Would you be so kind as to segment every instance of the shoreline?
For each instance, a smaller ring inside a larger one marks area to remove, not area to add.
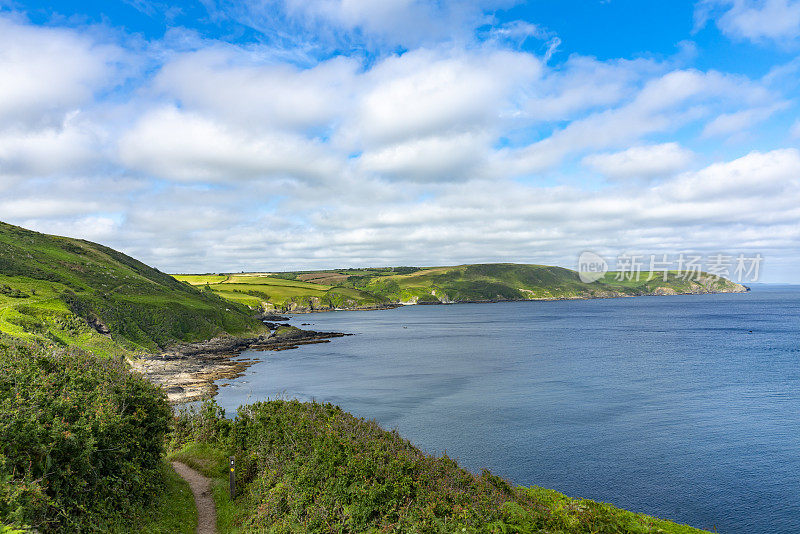
[[[243,375],[244,371],[259,360],[240,357],[242,352],[249,350],[262,351],[278,351],[295,349],[303,345],[330,342],[330,339],[352,335],[335,332],[322,332],[294,329],[290,333],[282,335],[271,334],[250,338],[224,336],[201,342],[179,344],[160,354],[142,355],[130,361],[131,368],[142,375],[150,382],[161,387],[166,393],[169,403],[173,405],[208,399],[214,397],[218,391],[217,380],[238,378]]]
[[[671,288],[663,287],[652,292],[636,294],[618,293],[553,297],[544,297],[509,299],[504,298],[448,301],[431,301],[390,303],[380,306],[373,305],[347,308],[309,307],[296,307],[291,310],[271,310],[264,313],[264,317],[287,314],[292,315],[302,315],[316,313],[324,313],[338,311],[370,311],[387,310],[410,306],[432,306],[466,304],[482,304],[510,302],[543,302],[589,300],[646,297],[681,296],[689,296],[719,294],[741,294],[750,292],[750,287],[742,285],[741,288],[711,291],[707,290],[701,290],[678,292]]]
[[[163,388],[170,404],[176,405],[213,398],[218,392],[217,380],[238,378],[258,360],[241,357],[241,353],[248,350],[263,351],[278,351],[294,349],[306,344],[327,343],[332,339],[352,335],[338,332],[320,332],[300,329],[285,323],[272,322],[290,320],[282,314],[298,317],[302,315],[338,311],[373,311],[393,309],[408,306],[440,306],[458,304],[484,304],[510,302],[544,302],[667,296],[685,296],[709,294],[740,294],[748,292],[748,287],[741,290],[674,292],[653,292],[636,295],[626,294],[513,299],[468,300],[449,302],[434,302],[398,303],[378,307],[374,306],[349,308],[322,308],[281,312],[271,311],[261,314],[261,321],[272,331],[269,335],[247,338],[224,336],[201,342],[178,344],[159,354],[141,355],[130,361],[131,368],[141,374],[151,382]],[[291,331],[278,333],[278,328],[289,327]]]

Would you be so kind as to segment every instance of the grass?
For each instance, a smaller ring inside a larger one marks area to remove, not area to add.
[[[180,281],[186,282],[194,286],[198,285],[215,284],[223,282],[230,277],[227,275],[174,275],[174,277]]]
[[[222,334],[244,335],[264,330],[247,304],[228,301],[209,291],[201,291],[108,247],[87,241],[42,234],[0,222],[0,332],[24,339],[41,341],[62,346],[77,346],[98,355],[107,357],[159,350],[173,343],[204,340]],[[215,281],[227,278],[216,276]]]
[[[237,527],[238,509],[235,502],[230,499],[228,476],[228,458],[220,448],[210,444],[192,442],[171,453],[168,457],[168,461],[179,461],[196,470],[212,480],[212,492],[217,511],[217,529],[220,534],[237,534],[242,531]]]
[[[319,290],[326,291],[332,287],[328,285],[291,280],[288,280],[272,276],[260,275],[232,275],[228,283],[235,284],[262,285],[282,287],[289,287],[302,289]]]
[[[193,495],[189,486],[172,468],[169,464],[164,464],[164,475],[165,483],[163,492],[157,495],[151,507],[142,513],[141,517],[133,519],[126,529],[127,532],[145,532],[155,534],[195,534],[197,522],[197,512]]]
[[[282,309],[290,309],[294,306],[319,308],[354,307],[380,304],[383,300],[368,292],[350,287],[342,287],[263,276],[254,276],[232,275],[225,282],[204,285],[215,294],[230,301],[254,307],[265,307],[272,306]]]

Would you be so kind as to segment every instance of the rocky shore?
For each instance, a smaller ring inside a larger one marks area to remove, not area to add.
[[[301,330],[287,325],[268,325],[276,330],[270,334],[251,338],[244,338],[225,336],[202,342],[179,344],[158,355],[140,355],[131,362],[131,367],[152,382],[164,388],[171,403],[176,404],[212,398],[217,392],[216,380],[235,378],[256,361],[239,356],[246,350],[273,351],[293,349],[305,344],[326,343],[332,338],[341,337],[349,334]]]

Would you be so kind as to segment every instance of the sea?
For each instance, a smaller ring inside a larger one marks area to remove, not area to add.
[[[293,398],[333,403],[360,417],[377,420],[385,429],[395,429],[429,454],[447,454],[477,474],[484,468],[517,484],[552,488],[573,497],[588,498],[717,532],[735,534],[794,534],[800,532],[800,286],[756,285],[750,293],[401,307],[393,310],[333,312],[292,316],[290,323],[301,328],[349,333],[354,335],[282,352],[249,352],[242,355],[258,361],[240,378],[222,381],[217,401],[232,415],[240,404],[261,400]]]

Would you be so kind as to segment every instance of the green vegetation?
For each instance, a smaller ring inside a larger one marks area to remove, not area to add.
[[[629,278],[618,273],[608,273],[595,283],[582,283],[577,272],[559,267],[516,264],[476,264],[450,267],[419,268],[405,267],[263,274],[217,275],[213,280],[204,275],[176,275],[177,279],[199,285],[227,299],[266,309],[274,308],[280,311],[304,311],[337,308],[360,308],[402,303],[426,303],[513,300],[595,298],[660,294],[742,291],[743,287],[724,279],[704,274],[692,280],[686,279],[675,272],[665,274],[643,272],[641,276]]]
[[[272,401],[241,407],[235,420],[229,420],[214,402],[206,402],[199,412],[181,414],[176,421],[172,444],[173,456],[216,479],[215,494],[224,518],[219,525],[221,533],[240,532],[310,533],[323,532],[393,532],[446,533],[456,532],[517,533],[701,533],[698,529],[615,508],[610,505],[582,499],[572,499],[554,491],[536,487],[517,487],[485,471],[478,477],[462,469],[452,459],[427,456],[394,432],[383,431],[376,423],[356,418],[333,405],[290,401]],[[236,478],[240,494],[233,503],[225,495],[227,455],[236,456]]]
[[[208,440],[213,441],[213,445],[205,442],[193,442],[187,443],[171,453],[168,458],[170,461],[177,460],[191,467],[212,480],[212,491],[217,513],[217,528],[220,533],[227,534],[237,534],[241,532],[237,522],[239,517],[242,513],[234,500],[230,499],[228,476],[228,458],[224,453],[223,449],[213,435],[207,435]]]
[[[730,282],[707,277],[697,284],[671,276],[670,280],[615,281],[611,275],[593,285],[582,284],[573,271],[552,267],[504,264],[430,268],[379,268],[278,274],[186,275],[179,281],[114,250],[86,241],[45,235],[0,223],[0,533],[34,530],[45,532],[192,532],[197,518],[189,488],[168,466],[163,453],[168,442],[171,456],[212,477],[220,532],[425,532],[698,533],[696,529],[621,510],[602,503],[572,499],[548,489],[515,487],[486,471],[478,477],[460,468],[452,459],[426,456],[402,437],[326,404],[274,401],[243,407],[232,421],[211,401],[198,412],[172,415],[162,391],[128,370],[123,357],[142,350],[154,351],[176,342],[207,339],[220,334],[247,334],[264,329],[249,307],[295,310],[377,306],[392,303],[603,296],[736,289]],[[227,456],[235,455],[240,495],[232,501],[227,494]],[[274,334],[291,337],[297,329],[281,326]]]
[[[134,351],[155,351],[178,341],[200,341],[225,333],[237,335],[260,331],[263,327],[247,306],[223,299],[210,291],[201,291],[108,247],[82,240],[46,235],[0,222],[0,332],[24,339],[36,340],[62,346],[78,346],[99,355],[109,356],[129,354]]]
[[[384,304],[386,300],[357,288],[326,284],[321,282],[337,283],[346,280],[346,275],[325,273],[309,282],[301,280],[304,274],[272,275],[251,273],[211,278],[204,275],[175,275],[176,279],[195,285],[231,301],[253,307],[290,311],[298,309],[323,309],[363,307]]]
[[[119,531],[147,515],[153,496],[162,492],[164,485],[163,448],[171,414],[163,392],[133,373],[119,360],[101,359],[77,349],[57,349],[0,335],[0,521],[20,527],[26,526],[49,532]]]
[[[123,532],[130,532],[154,534],[192,534],[196,533],[197,513],[193,495],[189,486],[166,462],[163,466],[163,474],[164,486],[154,496],[153,502],[136,516],[128,519],[120,530]]]

